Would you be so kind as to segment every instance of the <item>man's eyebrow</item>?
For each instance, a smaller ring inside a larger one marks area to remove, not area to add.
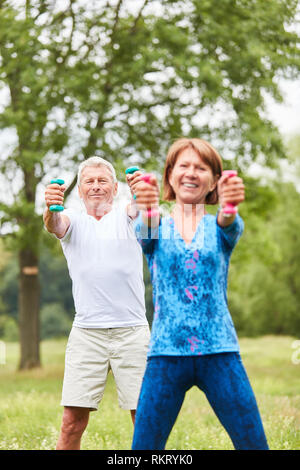
[[[107,176],[87,176],[83,177],[84,180],[95,179],[103,179],[107,180],[110,178]]]

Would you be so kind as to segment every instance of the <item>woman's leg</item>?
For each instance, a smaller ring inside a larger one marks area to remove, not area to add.
[[[142,385],[136,414],[135,427],[132,448],[134,450],[160,450],[164,449],[166,442],[177,417],[183,402],[186,391],[193,385],[188,378],[192,378],[193,364],[188,358],[161,356],[159,357],[151,357],[148,361]]]
[[[237,353],[222,353],[201,357],[206,360],[204,369],[201,361],[201,369],[198,374],[199,380],[197,384],[205,393],[208,400],[217,416],[229,435],[236,450],[268,450],[268,446],[261,419],[255,397],[239,354]]]

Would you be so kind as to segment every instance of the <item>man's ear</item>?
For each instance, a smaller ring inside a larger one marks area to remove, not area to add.
[[[80,198],[82,198],[82,193],[81,192],[80,185],[78,185],[78,193]]]
[[[118,190],[118,182],[115,182],[114,185],[114,194],[113,192],[114,198],[117,194]]]

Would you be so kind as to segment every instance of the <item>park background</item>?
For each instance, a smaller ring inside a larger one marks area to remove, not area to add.
[[[64,364],[64,350],[74,315],[71,282],[59,242],[45,232],[42,220],[44,188],[52,177],[63,177],[68,185],[66,207],[80,207],[76,192],[77,164],[92,155],[102,156],[114,163],[120,183],[119,202],[129,197],[123,170],[134,163],[161,178],[166,151],[172,141],[181,136],[201,137],[213,143],[223,157],[225,169],[236,168],[246,183],[246,200],[239,209],[245,223],[245,231],[232,257],[228,293],[230,311],[240,339],[242,355],[259,403],[271,449],[300,449],[300,155],[299,32],[299,1],[263,0],[107,1],[0,1],[0,204],[1,224],[0,255],[0,449],[50,449],[55,447],[61,419],[60,396]],[[167,445],[171,449],[232,448],[231,443],[199,391],[193,388],[187,395],[183,409]],[[114,385],[111,376],[100,411],[93,414],[82,448],[93,449],[130,449],[132,430],[129,416],[118,408]],[[151,325],[153,311],[149,274],[145,264],[144,272],[148,321]]]

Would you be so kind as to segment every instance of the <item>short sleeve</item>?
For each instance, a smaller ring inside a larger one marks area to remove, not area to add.
[[[70,221],[70,224],[67,231],[64,236],[65,237],[60,238],[59,240],[64,243],[68,243],[70,240],[75,226],[79,218],[79,216],[78,212],[73,209],[69,208],[71,209],[65,209],[62,214],[68,217]]]

